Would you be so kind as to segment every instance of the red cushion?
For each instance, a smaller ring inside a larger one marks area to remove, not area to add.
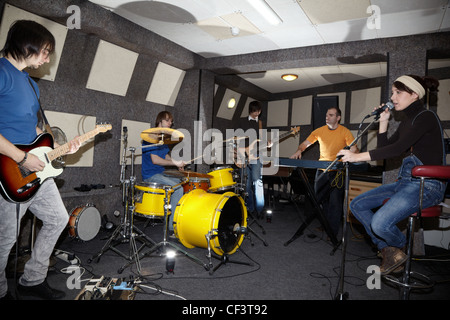
[[[421,217],[437,217],[441,215],[441,207],[440,205],[436,205],[423,209],[422,208]],[[413,216],[417,216],[417,213],[415,213],[411,215]]]
[[[412,170],[412,175],[416,177],[434,178],[437,179],[450,179],[450,166],[430,165],[424,165],[420,166],[415,166]]]
[[[445,180],[450,179],[450,166],[438,165],[423,165],[421,166],[415,166],[412,170],[412,175],[416,177],[421,177],[438,179]],[[442,210],[441,206],[438,205],[423,209],[421,215],[423,217],[433,217],[440,216]],[[416,212],[413,216],[417,216]]]

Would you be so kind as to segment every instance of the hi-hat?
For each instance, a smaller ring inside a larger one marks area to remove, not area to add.
[[[147,142],[154,144],[160,143],[165,144],[173,144],[178,143],[182,141],[184,137],[183,133],[177,130],[169,128],[155,127],[157,128],[150,128],[145,130],[141,132],[141,139]]]

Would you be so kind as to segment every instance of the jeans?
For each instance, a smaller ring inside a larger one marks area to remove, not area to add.
[[[262,212],[265,204],[264,199],[264,190],[262,178],[262,165],[261,161],[257,161],[256,163],[252,164],[248,164],[246,168],[247,174],[247,182],[246,189],[248,194],[247,203],[247,208],[250,213],[256,210],[258,214]]]
[[[383,185],[357,196],[350,204],[350,208],[354,216],[361,222],[372,241],[380,251],[387,246],[401,248],[406,245],[406,237],[396,225],[398,223],[419,210],[420,184],[420,179],[411,176],[411,171],[414,166],[418,165],[422,165],[421,161],[412,154],[404,159],[398,175],[398,180],[394,183]],[[438,204],[442,201],[445,192],[446,184],[437,180],[427,179],[425,182],[423,198],[423,209]],[[372,210],[382,206],[375,212]],[[384,205],[383,202],[387,199],[389,199]]]
[[[20,211],[19,222],[28,209],[39,219],[41,220],[43,224],[36,238],[30,260],[26,263],[23,274],[19,280],[20,284],[26,286],[33,286],[41,283],[46,279],[49,263],[49,259],[54,249],[54,247],[61,233],[67,225],[69,220],[69,215],[62,200],[58,189],[53,179],[47,179],[40,187],[36,194],[28,201],[20,204]],[[17,235],[17,223],[16,204],[7,201],[0,197],[0,297],[4,296],[7,291],[7,281],[5,275],[5,271],[10,251],[16,241]]]
[[[171,195],[170,201],[171,209],[171,214],[169,215],[168,226],[168,231],[173,232],[174,231],[173,224],[173,220],[176,207],[181,198],[183,197],[184,193],[183,189],[181,185],[176,187]],[[180,183],[180,178],[170,177],[163,174],[156,174],[151,177],[144,180],[145,182],[150,183],[155,183],[167,186],[172,186],[176,185]]]

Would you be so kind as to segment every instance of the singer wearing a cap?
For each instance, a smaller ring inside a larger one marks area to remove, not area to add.
[[[406,243],[406,238],[396,224],[419,210],[419,198],[420,180],[411,178],[411,171],[414,166],[421,165],[445,165],[442,131],[439,119],[435,113],[426,109],[422,100],[428,90],[436,92],[439,83],[436,79],[429,77],[422,78],[414,75],[403,75],[393,82],[391,99],[396,111],[403,114],[403,120],[399,125],[397,131],[388,138],[387,132],[390,115],[389,108],[380,114],[377,148],[373,150],[356,154],[343,150],[337,154],[343,156],[342,161],[353,162],[387,159],[405,155],[396,182],[384,185],[357,196],[350,204],[350,208],[353,214],[363,225],[368,235],[381,253],[382,259],[380,270],[381,274],[385,275],[394,272],[401,272],[408,257],[402,250]],[[427,179],[425,187],[423,208],[439,204],[443,198],[446,185],[438,180]],[[382,206],[374,213],[372,209]],[[389,200],[383,205],[385,198]]]

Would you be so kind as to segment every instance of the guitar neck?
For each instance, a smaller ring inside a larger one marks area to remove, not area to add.
[[[291,130],[286,132],[280,135],[279,135],[278,139],[277,139],[274,141],[272,141],[272,144],[276,143],[289,136],[293,134],[295,135],[297,131],[294,129]]]
[[[280,135],[277,140],[276,142],[277,142],[292,134],[292,133],[293,132],[289,131],[287,132],[286,132]]]
[[[48,152],[47,155],[49,161],[53,161],[57,158],[66,154],[70,151],[70,147],[69,143],[65,143],[65,144],[58,147]],[[99,129],[98,128],[93,130],[78,137],[77,139],[81,144],[85,142],[95,136],[99,133]]]

